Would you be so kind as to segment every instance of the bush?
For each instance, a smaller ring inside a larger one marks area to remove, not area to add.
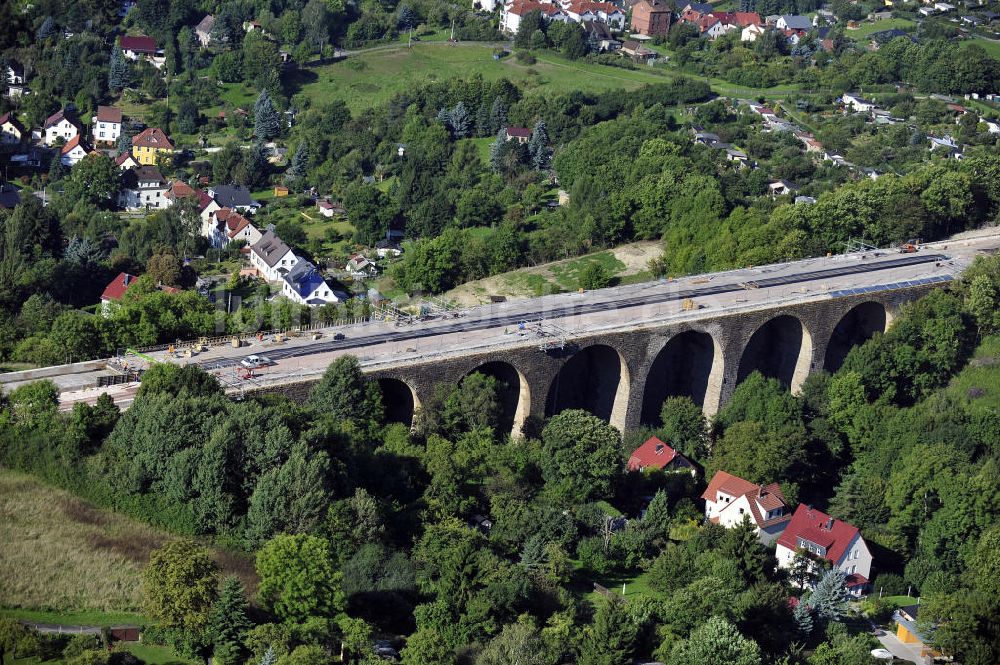
[[[614,563],[607,555],[604,551],[603,539],[597,537],[592,537],[581,540],[577,547],[577,555],[583,567],[588,570],[596,574],[605,575],[612,571],[614,567]]]
[[[528,65],[534,65],[537,61],[534,55],[528,51],[521,50],[515,53],[515,58],[519,64]]]
[[[877,594],[881,589],[882,595],[888,596],[905,594],[907,590],[907,585],[901,576],[891,573],[884,573],[877,576],[873,582],[873,589]]]

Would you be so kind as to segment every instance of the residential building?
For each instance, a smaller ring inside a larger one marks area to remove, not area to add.
[[[6,69],[6,82],[11,85],[23,85],[25,82],[25,71],[23,66],[18,63],[9,60]]]
[[[213,214],[221,208],[207,192],[197,190],[199,214],[202,220],[202,234],[206,237],[211,237],[211,226],[215,223]]]
[[[789,195],[798,190],[797,186],[790,182],[782,179],[768,183],[768,189],[769,195],[773,198],[780,196]]]
[[[160,155],[167,157],[173,156],[174,145],[163,131],[157,127],[151,127],[144,130],[132,139],[132,154],[141,165],[156,165]]]
[[[589,21],[582,21],[582,26],[587,36],[588,46],[591,51],[599,52],[607,52],[619,50],[621,46],[621,42],[613,38],[607,24],[599,21]]]
[[[564,0],[562,8],[569,20],[578,23],[585,21],[597,21],[605,23],[614,31],[624,31],[626,15],[621,9],[609,2],[597,2],[589,0]]]
[[[137,277],[125,272],[120,272],[112,281],[108,283],[101,296],[101,311],[103,316],[107,317],[111,312],[111,304],[121,300],[129,287],[133,285]]]
[[[492,13],[497,7],[502,5],[503,3],[498,0],[473,0],[472,7],[474,10],[478,9],[490,13]]]
[[[122,110],[115,107],[103,106],[99,106],[96,115],[92,117],[92,127],[91,131],[92,139],[95,145],[112,145],[116,143],[121,133],[122,125]]]
[[[82,141],[80,134],[72,138],[63,145],[60,155],[60,161],[67,166],[72,166],[76,164],[92,152]]]
[[[501,15],[500,27],[503,32],[512,35],[516,35],[518,31],[522,17],[532,11],[540,11],[544,19],[550,21],[556,20],[566,22],[570,20],[566,13],[558,5],[530,0],[514,0],[509,4],[504,6]]]
[[[514,140],[522,144],[528,143],[530,139],[532,131],[531,129],[522,127],[507,127],[505,131],[506,140],[509,141]]]
[[[374,263],[370,261],[362,254],[353,254],[349,259],[345,268],[355,279],[363,279],[367,277],[374,277],[378,275],[378,270]]]
[[[116,158],[116,164],[122,172],[131,169],[138,168],[140,165],[131,153],[123,153]]]
[[[47,118],[42,128],[42,139],[45,145],[50,146],[54,145],[61,139],[66,142],[82,133],[82,127],[78,119],[64,108]]]
[[[165,195],[170,205],[175,204],[184,199],[190,198],[196,201],[200,192],[181,180],[174,180],[170,185]]]
[[[169,207],[173,202],[167,198],[167,181],[155,166],[144,165],[137,168],[125,171],[122,176],[122,186],[119,199],[121,207],[130,210],[161,209]]]
[[[794,15],[781,15],[775,23],[775,27],[780,30],[788,30],[808,32],[813,27],[812,22],[808,16]]]
[[[249,191],[246,187],[239,185],[218,185],[208,189],[208,193],[211,197],[220,207],[227,208],[231,208],[242,213],[252,213],[259,209],[261,204],[253,199]]]
[[[331,303],[335,303],[341,300],[336,294],[313,264],[305,260],[300,260],[284,275],[281,294],[297,303],[312,306],[319,306]]]
[[[866,99],[855,93],[843,93],[841,100],[845,107],[856,113],[868,113],[877,108],[876,104]]]
[[[251,264],[266,281],[273,282],[282,281],[284,276],[290,271],[299,260],[288,246],[272,231],[268,230],[262,234],[261,238],[251,247],[250,256]]]
[[[648,36],[664,35],[668,34],[673,15],[672,6],[662,0],[640,0],[632,8],[631,30],[636,33]]]
[[[202,47],[207,47],[211,42],[211,35],[215,22],[215,17],[210,14],[204,17],[197,25],[195,29],[195,33],[198,40]]]
[[[627,463],[627,471],[643,471],[647,469],[655,469],[669,471],[679,471],[696,475],[697,471],[696,466],[683,455],[653,435],[633,452]]]
[[[124,36],[120,38],[120,46],[125,57],[135,61],[142,59],[147,61],[157,68],[162,68],[165,63],[165,58],[161,49],[158,49],[155,38],[143,35],[138,36]]]
[[[25,143],[31,136],[11,111],[0,116],[0,145],[6,150],[15,150]]]
[[[763,34],[765,30],[765,28],[759,25],[747,25],[741,32],[741,42],[753,42]]]
[[[216,224],[223,241],[220,247],[235,240],[244,240],[247,247],[251,246],[260,240],[263,234],[245,217],[238,212],[229,208],[222,208],[214,213]]]
[[[327,218],[344,217],[347,213],[346,209],[342,204],[333,202],[327,199],[317,201],[317,209],[320,215]]]
[[[705,517],[707,521],[719,524],[727,528],[733,528],[742,522],[745,516],[749,516],[762,543],[768,545],[776,540],[790,520],[787,503],[778,484],[758,485],[723,471],[717,471],[701,498],[705,500]]]
[[[622,43],[621,52],[625,55],[630,57],[637,62],[647,62],[656,57],[656,52],[644,46],[638,40],[628,40]]]
[[[800,504],[778,539],[775,554],[780,568],[790,568],[797,551],[804,550],[812,556],[826,561],[846,574],[848,590],[855,596],[861,595],[867,587],[871,572],[872,556],[857,527],[833,518],[823,512],[804,504]]]
[[[402,246],[398,243],[387,239],[384,239],[377,242],[375,246],[376,250],[376,254],[379,258],[396,257],[400,256],[403,252]]]

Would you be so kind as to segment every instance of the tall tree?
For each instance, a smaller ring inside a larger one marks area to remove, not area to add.
[[[259,95],[254,106],[254,115],[255,121],[254,130],[254,134],[257,139],[261,141],[265,141],[274,137],[280,133],[281,125],[281,120],[280,115],[275,107],[268,91],[264,88]]]
[[[501,131],[506,129],[508,120],[508,111],[507,106],[503,99],[498,96],[493,101],[490,111],[490,134],[496,134]]]
[[[168,543],[151,554],[149,562],[143,573],[143,586],[147,611],[165,627],[198,631],[208,624],[210,613],[217,596],[217,567],[206,549],[188,540],[176,540]]]
[[[129,62],[125,57],[120,45],[120,41],[116,41],[110,56],[109,69],[109,89],[116,94],[129,85],[131,78],[131,66]]]
[[[621,441],[618,431],[597,417],[583,410],[567,410],[551,418],[542,432],[543,448],[542,472],[546,483],[546,489],[556,497],[567,502],[580,503],[609,496],[613,481],[622,470]]]
[[[631,663],[635,652],[638,633],[638,626],[630,614],[625,602],[614,596],[609,596],[596,612],[593,623],[585,630],[578,660],[579,665],[620,665]]]
[[[220,593],[209,616],[208,633],[216,650],[216,660],[220,660],[223,665],[234,665],[241,660],[245,652],[244,642],[246,633],[252,626],[248,616],[249,606],[242,583],[235,576],[229,576],[223,580]],[[220,659],[220,653],[224,653],[226,657]]]
[[[308,145],[305,140],[301,140],[299,143],[293,156],[289,170],[289,174],[296,178],[303,178],[307,175],[308,163],[310,155]]]
[[[469,136],[472,126],[472,120],[463,102],[459,101],[450,112],[449,117],[449,123],[454,137],[460,139]]]
[[[337,603],[334,571],[330,562],[329,548],[326,541],[314,536],[299,534],[295,535],[278,535],[266,544],[257,554],[256,567],[260,580],[258,595],[263,606],[284,620],[300,622],[311,616],[324,616],[336,611]]]
[[[824,574],[817,584],[814,590],[808,597],[807,601],[818,617],[826,621],[835,621],[846,615],[851,597],[846,587],[845,580],[845,573],[839,569],[831,569]]]
[[[734,561],[744,580],[748,585],[765,579],[765,569],[766,551],[761,544],[758,538],[756,526],[752,523],[748,514],[744,514],[742,521],[733,528],[727,530],[726,537],[722,549],[728,560]]]
[[[549,164],[548,141],[549,141],[546,122],[540,119],[536,123],[534,127],[529,141],[528,148],[533,167],[537,170],[543,170],[547,168]]]
[[[381,419],[381,403],[376,384],[370,382],[362,375],[357,358],[353,356],[342,356],[332,362],[318,383],[313,387],[309,397],[309,403],[317,412],[331,416],[335,420],[352,420],[363,424]]]

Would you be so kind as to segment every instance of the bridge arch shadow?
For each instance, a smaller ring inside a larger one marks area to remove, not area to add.
[[[884,305],[877,302],[870,301],[857,304],[841,318],[831,335],[825,354],[823,368],[828,371],[833,372],[840,368],[852,348],[863,343],[879,332],[885,332],[888,322],[888,313]]]
[[[688,396],[698,405],[704,407],[711,386],[721,386],[723,367],[721,347],[711,335],[702,331],[688,330],[672,337],[657,354],[648,371],[644,385],[641,418],[643,424],[660,425],[660,410],[664,401],[670,396]]]
[[[376,379],[381,393],[386,423],[401,423],[411,427],[413,426],[415,414],[420,405],[416,392],[407,382],[396,378],[384,377]]]
[[[508,432],[516,435],[520,434],[523,425],[530,412],[531,398],[529,385],[523,374],[512,364],[502,361],[491,361],[479,365],[467,373],[463,379],[473,374],[478,373],[495,378],[499,387],[499,397],[501,410],[498,428],[498,433]]]
[[[628,368],[621,354],[610,345],[596,344],[579,350],[565,362],[551,382],[546,401],[545,412],[546,418],[569,409],[583,409],[621,429],[624,425],[628,399],[629,373]]]
[[[744,348],[739,363],[737,375],[737,385],[755,371],[761,372],[764,376],[777,379],[787,387],[794,390],[798,388],[808,373],[812,350],[812,339],[799,319],[790,315],[781,315],[767,321],[756,330]]]

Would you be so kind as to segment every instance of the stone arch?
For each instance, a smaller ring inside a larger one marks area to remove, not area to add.
[[[379,377],[377,382],[381,392],[386,422],[404,424],[408,426],[413,426],[416,412],[419,410],[420,404],[416,391],[406,380],[390,377]]]
[[[466,377],[474,373],[479,373],[496,378],[500,384],[501,415],[499,428],[501,432],[510,432],[515,436],[520,434],[525,421],[530,412],[531,402],[530,388],[527,379],[514,365],[504,361],[489,361],[482,363],[466,373]]]
[[[746,344],[740,358],[737,375],[737,385],[755,371],[759,371],[767,377],[776,378],[793,391],[799,389],[809,372],[812,354],[812,340],[808,331],[799,319],[790,315],[779,315],[767,321],[757,328]]]
[[[620,353],[612,347],[604,344],[596,344],[580,349],[566,361],[551,381],[545,405],[545,416],[551,416],[568,409],[584,409],[620,429],[624,428],[629,398],[630,379],[628,366]]]
[[[840,368],[849,352],[853,347],[861,344],[878,332],[885,332],[889,322],[889,314],[885,306],[875,301],[866,301],[854,306],[839,321],[833,331],[826,349],[823,366],[828,371],[833,372]]]
[[[658,353],[650,366],[644,383],[640,421],[644,424],[658,425],[660,408],[665,399],[672,396],[687,396],[704,408],[712,402],[712,393],[718,392],[721,386],[724,367],[722,349],[713,336],[706,332],[698,330],[687,330],[670,338]]]

